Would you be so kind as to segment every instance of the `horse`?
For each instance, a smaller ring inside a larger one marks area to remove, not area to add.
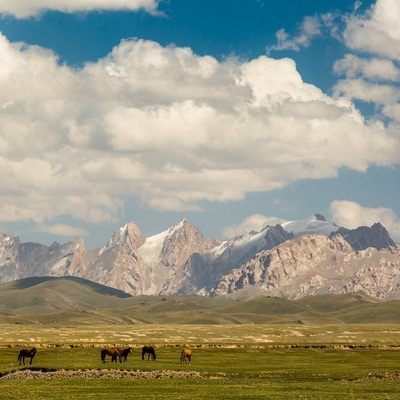
[[[180,360],[181,364],[184,364],[186,362],[188,364],[192,363],[191,362],[192,350],[188,348],[184,348],[181,353],[181,357]]]
[[[129,354],[132,354],[132,348],[131,347],[121,350],[123,359],[124,362],[128,361],[127,360],[127,358]]]
[[[37,351],[36,348],[32,348],[31,350],[23,349],[20,352],[17,360],[19,361],[19,365],[21,365],[21,361],[25,366],[25,357],[30,358],[30,360],[29,364],[32,364],[33,359]]]
[[[117,357],[119,360],[121,364],[122,362],[122,351],[119,349],[114,347],[112,348],[106,348],[101,350],[101,357],[102,363],[105,363],[105,359],[107,355],[110,356],[111,356],[111,362],[117,362]]]
[[[148,354],[148,361],[150,358],[151,355],[153,361],[157,360],[156,359],[156,355],[154,347],[150,346],[144,346],[142,349],[142,360],[144,360],[144,355],[147,354]]]

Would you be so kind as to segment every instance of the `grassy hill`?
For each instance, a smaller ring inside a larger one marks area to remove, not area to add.
[[[400,323],[400,301],[380,302],[360,293],[343,295],[325,295],[309,297],[293,301],[274,297],[261,297],[247,300],[221,297],[211,298],[196,296],[131,296],[121,291],[82,279],[73,277],[41,277],[25,279],[0,285],[0,323],[26,324],[31,323],[52,324],[126,324],[141,323],[182,324],[242,324],[291,323],[295,322],[308,324],[325,323]]]

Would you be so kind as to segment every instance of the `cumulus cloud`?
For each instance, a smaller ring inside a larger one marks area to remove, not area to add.
[[[380,112],[382,116],[388,118],[396,123],[399,119],[396,113],[400,99],[400,89],[398,85],[400,78],[400,70],[399,66],[400,54],[400,2],[396,0],[378,0],[365,12],[358,12],[358,9],[344,17],[345,27],[342,37],[349,50],[362,53],[362,57],[352,54],[348,54],[334,64],[334,72],[345,78],[338,81],[333,88],[335,95],[368,102],[374,103],[376,112]]]
[[[397,0],[377,0],[365,14],[352,13],[346,17],[346,28],[343,34],[345,44],[351,49],[370,53],[396,60],[400,60],[400,2]]]
[[[398,124],[400,121],[400,104],[390,104],[383,107],[382,112],[382,114],[394,121],[396,121]]]
[[[59,216],[70,216],[77,220],[94,222],[115,221],[123,212],[125,199],[135,198],[155,209],[176,211],[199,210],[201,201],[226,201],[243,199],[247,193],[279,189],[297,180],[333,177],[344,167],[365,172],[370,165],[392,166],[400,161],[400,147],[399,138],[387,132],[387,128],[378,121],[366,121],[350,101],[325,95],[318,88],[303,81],[292,59],[276,60],[265,56],[249,61],[229,59],[220,62],[209,56],[198,56],[189,49],[173,46],[163,47],[154,42],[136,39],[123,41],[104,58],[78,69],[59,64],[56,55],[39,47],[10,42],[0,34],[0,178],[2,183],[0,221],[32,221],[41,226],[52,226]]]
[[[330,211],[333,219],[337,225],[350,229],[355,229],[360,226],[366,226],[370,227],[374,224],[379,222],[386,228],[393,239],[398,240],[400,239],[400,219],[391,209],[385,208],[366,208],[355,202],[349,201],[342,201],[336,200],[331,203],[330,207]]]
[[[334,94],[337,96],[344,96],[350,99],[358,99],[366,102],[370,102],[382,105],[396,103],[400,98],[400,89],[395,86],[379,83],[372,83],[362,79],[348,79],[346,80],[341,80],[336,83],[334,87]]]
[[[128,10],[135,11],[141,9],[151,13],[157,13],[157,7],[160,0],[11,0],[0,0],[0,14],[7,15],[11,15],[17,18],[27,18],[37,16],[47,10],[53,10],[67,13],[91,11],[96,10]]]
[[[259,214],[254,214],[244,219],[238,224],[231,226],[227,227],[222,230],[222,234],[225,239],[230,239],[236,236],[243,235],[252,231],[258,232],[267,226],[274,226],[278,224],[281,224],[286,221],[282,219],[274,217],[270,217]]]
[[[375,58],[368,59],[364,59],[352,54],[347,54],[345,57],[335,62],[333,69],[336,74],[340,75],[344,75],[348,78],[352,79],[360,77],[375,80],[383,80],[395,82],[400,79],[400,70],[392,60]]]
[[[334,95],[346,97],[350,100],[355,99],[378,104],[377,110],[386,110],[385,117],[392,115],[392,105],[399,101],[399,92],[398,84],[400,77],[400,70],[398,64],[400,57],[400,2],[396,0],[378,0],[368,9],[364,12],[361,7],[361,2],[356,2],[352,12],[342,15],[335,13],[318,14],[304,19],[296,34],[291,36],[283,28],[277,32],[277,44],[266,49],[269,53],[272,50],[291,50],[298,51],[303,47],[308,47],[313,39],[327,33],[345,44],[351,51],[363,53],[362,57],[352,54],[348,54],[334,64],[333,69],[336,74],[345,78],[338,81],[334,88]]]

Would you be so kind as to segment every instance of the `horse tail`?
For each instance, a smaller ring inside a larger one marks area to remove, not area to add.
[[[34,357],[37,351],[36,348],[32,348],[30,352],[30,356],[31,360],[30,359],[30,364],[32,364],[33,360]]]
[[[122,363],[122,351],[120,349],[116,348],[114,354],[113,358],[114,356],[115,363],[117,363],[117,358],[118,358],[120,363]]]

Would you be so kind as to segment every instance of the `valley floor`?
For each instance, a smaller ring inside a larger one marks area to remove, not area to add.
[[[0,325],[0,391],[2,400],[28,398],[34,400],[45,399],[82,400],[86,399],[107,400],[111,398],[126,399],[183,399],[188,400],[213,399],[263,399],[362,400],[397,399],[400,392],[400,325],[333,325],[293,326],[260,325],[228,326],[206,325],[180,326],[174,325],[110,326],[28,326]],[[134,347],[126,362],[114,364],[108,358],[104,365],[100,359],[100,349],[111,344]],[[32,364],[19,366],[17,357],[21,347],[34,347],[38,349]],[[145,344],[154,344],[157,354],[157,361],[141,359],[141,346]],[[191,364],[180,365],[180,350],[185,343],[194,350]]]

